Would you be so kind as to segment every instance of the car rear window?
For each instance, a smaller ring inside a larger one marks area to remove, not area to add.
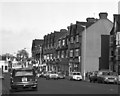
[[[109,75],[109,72],[103,72],[102,75]]]
[[[112,75],[117,76],[118,75],[117,72],[110,72],[109,75]]]
[[[17,71],[15,74],[15,76],[32,76],[33,75],[33,71]]]
[[[80,75],[80,73],[73,73],[73,75]]]

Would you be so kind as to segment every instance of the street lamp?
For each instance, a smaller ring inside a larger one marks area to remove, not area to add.
[[[86,69],[85,71],[85,65],[86,53],[86,26],[85,25],[81,25],[84,29],[84,33],[85,31],[84,36],[84,48],[83,46],[84,50],[84,54],[83,58],[84,56],[83,60],[83,64],[84,68],[83,66],[84,71],[83,75],[84,73],[84,81],[85,79],[85,75],[86,71],[85,73]]]
[[[42,49],[40,45],[40,47],[40,65],[41,63],[41,55]]]

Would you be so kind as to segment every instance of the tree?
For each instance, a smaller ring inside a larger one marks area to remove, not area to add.
[[[1,56],[2,57],[2,61],[3,60],[11,59],[11,60],[15,57],[13,55],[9,53],[6,53]]]
[[[20,50],[17,52],[17,59],[18,61],[22,60],[23,61],[27,60],[29,56],[28,52],[24,49]]]

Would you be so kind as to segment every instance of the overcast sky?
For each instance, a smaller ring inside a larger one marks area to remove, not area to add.
[[[61,29],[67,29],[67,25],[68,26],[71,24],[69,23],[74,23],[77,21],[86,21],[87,16],[88,17],[92,17],[99,18],[98,16],[99,12],[107,12],[108,14],[108,20],[109,18],[112,22],[113,20],[113,14],[117,14],[118,12],[118,1],[120,0],[1,0],[0,3],[0,54],[7,53],[15,53],[19,50],[20,50],[24,48],[30,53],[31,48],[33,39],[43,39],[44,35],[48,35],[47,34],[55,31],[59,31]]]

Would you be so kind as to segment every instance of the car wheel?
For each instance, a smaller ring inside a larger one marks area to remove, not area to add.
[[[71,78],[68,79],[71,81]]]
[[[91,78],[90,81],[89,79],[90,83],[92,82]]]
[[[104,80],[102,80],[101,83],[105,84]]]
[[[95,80],[93,80],[93,83],[95,83]]]
[[[48,77],[46,77],[46,80],[48,80]]]
[[[37,87],[35,87],[31,88],[35,91],[37,91]]]
[[[12,88],[9,89],[9,90],[11,93],[16,92],[16,89]]]
[[[82,79],[78,80],[81,81],[82,81]]]
[[[97,80],[97,83],[100,83],[100,80]]]

